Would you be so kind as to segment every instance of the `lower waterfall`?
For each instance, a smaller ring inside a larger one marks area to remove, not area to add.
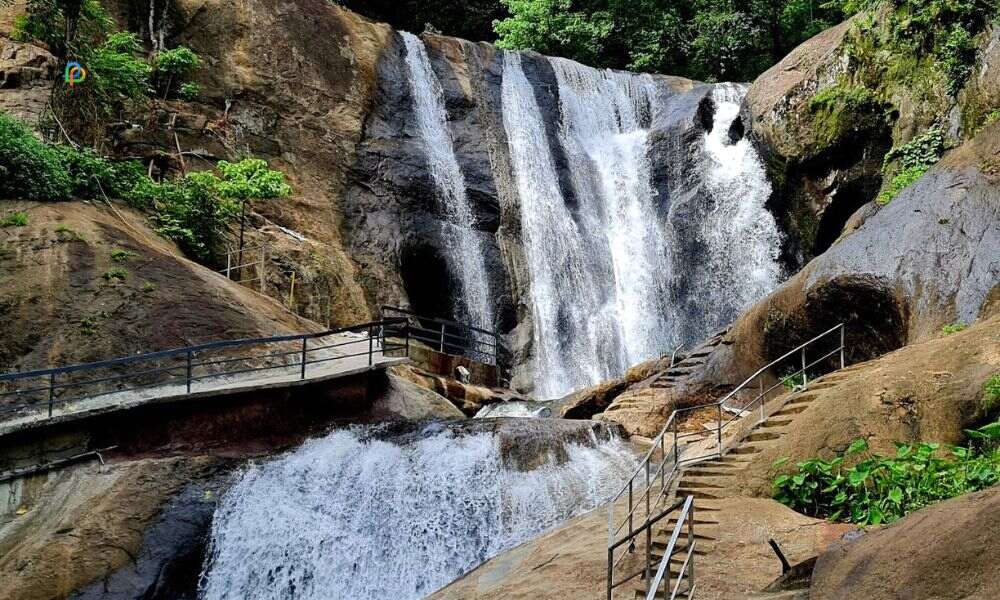
[[[480,420],[458,425],[428,425],[406,435],[382,436],[378,429],[361,427],[337,431],[276,459],[247,467],[216,509],[208,558],[202,578],[200,595],[207,599],[412,599],[423,598],[493,556],[603,502],[621,486],[638,463],[630,447],[604,427],[594,423],[516,419],[512,420]]]

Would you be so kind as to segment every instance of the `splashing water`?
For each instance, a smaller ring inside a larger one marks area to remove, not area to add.
[[[598,506],[621,486],[638,462],[627,445],[612,435],[601,439],[592,431],[557,446],[566,450],[562,463],[551,453],[541,466],[527,472],[507,467],[499,436],[492,433],[463,434],[429,427],[418,439],[390,440],[373,439],[365,429],[338,431],[271,462],[249,467],[222,500],[213,521],[211,548],[200,591],[205,599],[392,599],[404,600],[422,598],[490,558],[575,515]]]
[[[772,189],[760,157],[747,138],[743,137],[734,143],[729,140],[730,128],[739,115],[740,105],[746,93],[746,87],[738,84],[719,84],[713,88],[712,95],[716,107],[712,130],[704,135],[705,155],[705,180],[712,202],[699,224],[700,234],[707,244],[704,260],[718,276],[698,280],[699,293],[706,298],[722,299],[722,302],[706,303],[701,319],[716,326],[730,319],[778,286],[782,273],[778,260],[781,238],[775,219],[765,206]]]
[[[406,62],[410,86],[413,94],[416,119],[432,174],[446,215],[447,255],[462,289],[460,310],[465,312],[464,317],[477,326],[492,329],[494,325],[494,316],[483,248],[474,228],[475,218],[467,193],[466,182],[459,165],[449,131],[443,91],[431,64],[424,44],[416,35],[401,31],[406,48]]]

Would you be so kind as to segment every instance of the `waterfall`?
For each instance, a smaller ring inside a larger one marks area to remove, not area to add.
[[[652,76],[593,69],[564,59],[547,59],[557,82],[559,105],[557,141],[568,165],[569,185],[561,184],[550,137],[521,54],[506,52],[501,94],[503,119],[519,202],[521,225],[530,280],[533,323],[532,347],[537,395],[549,399],[622,374],[629,366],[666,353],[679,343],[691,343],[735,318],[741,311],[775,287],[781,274],[777,259],[781,239],[772,215],[764,208],[771,191],[761,161],[746,139],[731,144],[728,134],[746,90],[742,86],[720,85],[711,90],[717,109],[713,128],[699,147],[657,160],[677,160],[687,170],[693,152],[697,166],[680,202],[697,204],[676,212],[669,199],[657,197],[649,139],[661,102],[658,84]]]
[[[704,243],[704,256],[699,259],[706,268],[698,271],[701,276],[691,278],[690,286],[697,290],[700,297],[712,300],[704,303],[696,317],[705,330],[725,324],[777,286],[782,275],[778,260],[781,238],[776,221],[765,205],[772,191],[762,160],[747,138],[743,137],[734,143],[730,139],[730,128],[739,115],[740,105],[746,93],[746,86],[728,83],[714,86],[712,93],[715,109],[712,129],[704,135],[703,177],[708,193],[708,202],[703,206],[695,235]]]
[[[459,311],[465,313],[455,318],[464,318],[476,326],[492,329],[495,324],[483,249],[475,228],[475,216],[467,194],[466,183],[457,159],[448,126],[443,90],[433,70],[424,44],[416,35],[401,31],[406,49],[406,63],[409,82],[413,97],[416,121],[430,168],[445,216],[446,254],[461,288]]]
[[[214,518],[208,559],[200,590],[204,599],[324,599],[335,598],[408,600],[425,597],[484,561],[581,512],[594,508],[622,485],[638,461],[627,445],[611,434],[598,435],[590,424],[523,422],[505,425],[476,420],[467,432],[431,425],[414,435],[383,439],[364,427],[338,431],[269,462],[248,467],[221,501]],[[513,454],[522,452],[525,464],[545,463],[529,470],[521,470]],[[521,428],[518,440],[504,439],[504,427]],[[547,435],[539,423],[552,428]]]

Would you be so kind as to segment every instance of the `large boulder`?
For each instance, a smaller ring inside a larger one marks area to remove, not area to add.
[[[864,598],[868,600],[896,600],[902,598],[932,598],[940,600],[994,599],[1000,586],[1000,569],[996,569],[996,552],[1000,543],[1000,487],[994,487],[924,508],[889,526],[835,544],[816,561],[809,596],[810,600],[838,600],[846,598]]]
[[[17,42],[4,37],[0,28],[0,97],[0,110],[26,122],[35,123],[47,107],[53,84],[52,79],[59,67],[55,58],[46,50],[35,45]]]

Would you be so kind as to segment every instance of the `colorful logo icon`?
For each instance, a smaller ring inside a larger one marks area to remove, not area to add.
[[[66,83],[68,83],[71,87],[86,80],[87,72],[78,62],[73,61],[66,64],[64,78]]]

